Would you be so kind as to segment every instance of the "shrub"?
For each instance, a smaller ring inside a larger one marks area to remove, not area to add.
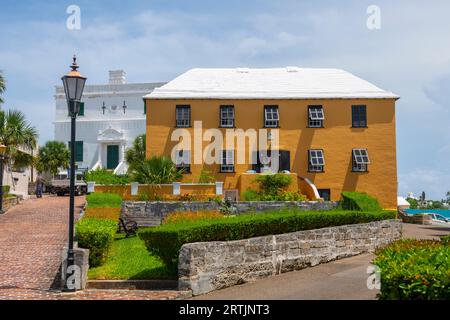
[[[381,250],[377,251],[377,257],[373,263],[380,268],[381,276],[381,290],[379,296],[380,299],[413,300],[450,299],[450,247],[443,242],[426,240],[402,240],[396,242]]]
[[[112,172],[105,169],[99,169],[91,171],[90,171],[86,173],[85,178],[86,181],[92,181],[96,183],[96,184],[107,185],[125,185],[131,183],[131,178],[127,175],[117,175]]]
[[[213,183],[215,180],[214,176],[211,173],[211,171],[205,170],[203,169],[200,174],[199,181],[199,183]]]
[[[366,193],[352,192],[342,192],[342,197],[341,206],[343,210],[371,211],[380,211],[381,207],[377,199],[371,196]]]
[[[170,158],[164,156],[160,157],[156,156],[151,158],[134,165],[133,175],[133,179],[138,182],[144,184],[158,184],[171,183],[180,180],[182,177],[182,172],[175,165]]]
[[[88,207],[91,208],[105,207],[112,208],[119,208],[121,207],[122,199],[119,195],[115,194],[107,193],[92,193],[86,197],[88,203]]]
[[[306,201],[308,200],[306,196],[302,194],[298,191],[280,191],[275,194],[273,194],[262,192],[258,192],[252,189],[248,189],[244,192],[243,197],[245,201]]]
[[[291,184],[292,180],[291,176],[284,174],[267,174],[259,176],[256,180],[260,185],[261,191],[265,194],[273,195],[277,195],[281,190],[287,187]]]
[[[204,210],[202,211],[180,211],[174,212],[170,214],[164,219],[162,224],[173,224],[182,223],[194,220],[207,220],[212,219],[223,218],[223,214],[218,211],[210,210]]]
[[[246,201],[260,201],[261,198],[259,193],[257,191],[250,189],[248,189],[244,191],[243,195],[243,199]]]
[[[445,245],[450,245],[450,235],[444,237],[442,237],[441,242]]]
[[[90,250],[89,255],[89,264],[93,267],[98,266],[104,263],[107,257],[109,249],[114,239],[117,229],[117,222],[109,220],[94,218],[86,218],[79,221],[76,225],[76,233],[78,241],[80,247]]]
[[[3,195],[7,196],[9,194],[10,190],[10,186],[9,185],[5,185],[2,187]]]
[[[279,200],[277,201],[306,201],[309,199],[304,195],[300,193],[302,192],[297,191],[293,191],[291,192],[284,192],[279,195]]]
[[[149,229],[142,230],[138,235],[144,240],[149,251],[161,257],[169,268],[176,268],[179,251],[182,245],[186,243],[208,241],[226,241],[243,239],[260,236],[285,233],[306,230],[335,226],[368,222],[395,218],[396,213],[388,211],[366,213],[355,211],[346,212],[341,211],[308,212],[296,210],[284,210],[255,214],[250,214],[231,217],[224,219],[217,219],[186,221],[184,223],[168,224]]]
[[[83,218],[93,218],[104,219],[113,221],[117,222],[119,219],[121,212],[121,208],[107,208],[97,207],[91,208],[91,207],[86,209],[85,213]]]

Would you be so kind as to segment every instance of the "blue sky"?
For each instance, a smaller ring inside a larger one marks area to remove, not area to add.
[[[89,83],[106,83],[108,70],[125,69],[129,82],[167,81],[193,67],[266,67],[295,65],[309,67],[331,67],[342,68],[401,96],[397,110],[397,127],[399,194],[425,191],[433,198],[442,198],[450,188],[450,21],[450,1],[428,1],[300,1],[280,0],[214,1],[198,0],[58,1],[14,1],[2,0],[0,6],[0,67],[8,81],[5,107],[23,110],[41,133],[41,143],[53,138],[54,87],[68,68],[72,54],[77,53],[82,72],[89,77]],[[67,8],[71,3],[81,7],[82,30],[71,31],[66,28]],[[373,3],[381,8],[381,30],[370,30],[366,27],[367,7]]]

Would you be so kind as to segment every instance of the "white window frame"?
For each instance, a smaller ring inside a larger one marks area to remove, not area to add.
[[[357,172],[367,172],[368,170],[368,165],[370,164],[370,160],[369,156],[368,151],[367,149],[353,149],[352,152],[352,171]]]
[[[222,150],[221,155],[221,161],[220,168],[220,172],[227,173],[233,173],[235,169],[234,164],[234,150]]]
[[[308,106],[308,126],[313,128],[322,127],[323,127],[323,123],[325,118],[324,113],[323,106],[319,105],[310,105],[312,106]]]
[[[176,106],[176,127],[190,127],[191,117],[191,110],[190,106],[186,105],[187,106],[179,105],[181,106]]]
[[[190,172],[190,151],[188,150],[177,150],[176,153],[176,159],[175,164],[178,169],[185,169],[185,172]]]
[[[235,115],[234,106],[230,105],[222,105],[224,106],[220,106],[220,126],[222,127],[233,128],[235,124]]]
[[[324,153],[322,149],[310,149],[309,152],[309,158],[308,171],[311,172],[323,172],[325,164]]]
[[[279,127],[279,110],[278,106],[265,106],[264,109],[264,126],[268,128],[275,128]]]

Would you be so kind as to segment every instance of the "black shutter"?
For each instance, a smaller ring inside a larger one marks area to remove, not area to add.
[[[261,164],[259,156],[259,152],[258,151],[254,151],[253,154],[256,155],[256,159],[257,159],[256,163],[253,163],[252,166],[252,170],[253,170],[258,173],[260,172],[261,168]]]
[[[290,171],[290,151],[279,150],[280,161],[279,166],[280,171],[284,171],[285,170]]]

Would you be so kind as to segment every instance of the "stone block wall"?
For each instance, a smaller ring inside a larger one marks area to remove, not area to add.
[[[398,220],[388,220],[384,221],[334,227],[276,235],[226,242],[210,242],[190,243],[182,246],[179,257],[179,290],[192,290],[194,296],[231,286],[286,272],[297,270],[338,259],[373,251],[377,248],[388,244],[401,237],[402,229],[402,223]]]
[[[151,202],[125,201],[122,204],[122,210],[121,217],[126,220],[132,220],[137,222],[139,227],[155,226],[160,225],[163,219],[170,213],[178,211],[220,210],[220,204],[212,201],[208,202],[185,202],[177,201]],[[331,210],[337,206],[337,202],[246,202],[242,201],[232,203],[237,215],[245,212],[252,211],[261,212],[269,210],[275,210],[285,208],[298,208],[302,210]]]

